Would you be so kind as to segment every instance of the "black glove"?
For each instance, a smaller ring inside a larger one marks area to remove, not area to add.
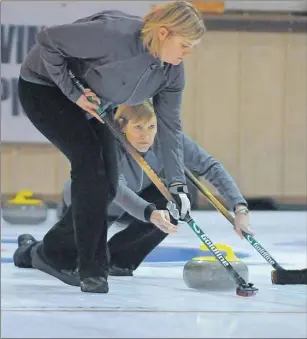
[[[184,220],[185,216],[190,212],[191,208],[190,197],[188,193],[188,190],[187,185],[183,184],[179,183],[181,184],[174,184],[169,186],[169,191],[171,194],[176,203],[176,204],[170,201],[169,201],[167,205],[167,209],[168,209],[170,214],[177,220]]]

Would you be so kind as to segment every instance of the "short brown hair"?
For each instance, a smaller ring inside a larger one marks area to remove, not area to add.
[[[132,106],[124,105],[120,105],[117,110],[114,119],[115,119],[115,123],[122,129],[123,128],[127,125],[129,121],[140,122],[138,121],[143,121],[147,122],[148,121],[152,118],[157,116],[156,115],[153,106],[150,100],[147,100],[142,103],[137,105]]]

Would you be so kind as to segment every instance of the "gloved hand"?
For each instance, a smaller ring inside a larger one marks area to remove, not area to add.
[[[235,209],[235,224],[234,229],[241,239],[244,239],[243,235],[242,230],[247,233],[253,235],[255,235],[254,234],[250,227],[249,213],[248,208],[244,205],[237,205]]]
[[[177,183],[175,184],[171,184],[169,187],[169,191],[174,199],[176,203],[176,204],[169,202],[168,201],[167,208],[174,219],[179,220],[184,220],[185,216],[190,212],[191,208],[190,197],[189,197],[187,185],[181,183]]]

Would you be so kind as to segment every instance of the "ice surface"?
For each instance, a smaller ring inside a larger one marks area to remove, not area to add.
[[[16,237],[22,233],[31,233],[40,240],[56,219],[54,212],[50,210],[48,220],[44,225],[34,226],[23,226],[10,225],[1,220],[2,234],[2,262],[1,266],[2,300],[2,338],[9,338],[179,338],[307,338],[307,285],[282,286],[272,285],[270,279],[271,266],[244,240],[240,240],[232,230],[232,226],[216,211],[192,212],[194,219],[213,242],[231,245],[235,251],[249,267],[250,280],[260,289],[256,296],[248,298],[237,297],[235,290],[221,292],[192,290],[185,286],[182,277],[183,265],[199,250],[200,242],[189,227],[184,224],[180,225],[180,231],[177,235],[168,237],[156,251],[158,255],[149,257],[135,273],[135,277],[109,277],[110,293],[101,295],[82,293],[78,287],[69,286],[50,276],[34,269],[18,269],[10,261],[16,246]],[[306,212],[251,212],[251,220],[253,228],[256,233],[255,237],[281,265],[288,269],[307,268],[306,238],[307,218]],[[110,230],[110,234],[116,232],[119,228],[115,226]]]

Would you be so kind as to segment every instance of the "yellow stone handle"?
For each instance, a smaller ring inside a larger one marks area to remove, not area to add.
[[[229,245],[223,244],[214,244],[216,248],[220,251],[225,251],[226,253],[226,257],[225,255],[226,260],[233,262],[237,262],[240,261],[236,256],[233,250]],[[211,261],[209,262],[217,261],[217,260],[213,255],[211,256],[202,256],[194,258],[192,259],[194,260]],[[203,243],[200,247],[201,250],[205,251],[209,251],[209,248],[204,244]]]
[[[33,194],[34,193],[28,190],[22,190],[18,192],[14,198],[8,201],[8,202],[12,204],[23,205],[41,205],[42,203],[42,201],[38,199],[32,199]]]

